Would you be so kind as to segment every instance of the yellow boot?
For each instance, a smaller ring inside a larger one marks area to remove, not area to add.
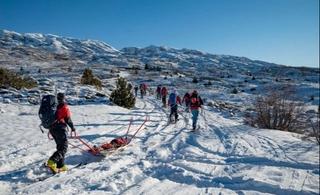
[[[59,173],[60,172],[64,172],[68,170],[67,166],[65,165],[64,165],[60,168],[58,168]]]
[[[47,162],[47,167],[51,169],[50,170],[54,173],[58,173],[59,171],[57,167],[57,165],[53,160],[49,159]]]

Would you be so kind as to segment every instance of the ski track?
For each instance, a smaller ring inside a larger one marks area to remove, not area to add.
[[[294,156],[315,147],[299,148],[293,143],[299,139],[289,142],[282,137],[280,141],[255,129],[225,118],[218,113],[209,111],[204,108],[199,115],[199,128],[197,132],[191,134],[191,113],[179,113],[180,120],[175,124],[168,124],[169,109],[161,107],[161,102],[153,97],[145,97],[145,99],[137,99],[136,107],[129,111],[122,109],[117,112],[106,112],[101,120],[101,113],[87,113],[80,105],[76,127],[81,136],[90,143],[100,144],[125,133],[132,117],[134,121],[131,127],[131,133],[140,125],[147,116],[151,117],[144,129],[140,131],[128,148],[105,158],[93,157],[89,154],[81,152],[76,149],[69,147],[66,160],[69,165],[75,165],[82,161],[86,162],[87,164],[58,175],[53,176],[43,181],[35,182],[35,179],[46,175],[38,168],[53,153],[55,144],[46,140],[46,135],[41,135],[36,139],[28,143],[24,142],[5,146],[1,145],[0,172],[0,183],[7,187],[6,191],[15,194],[60,194],[86,194],[85,192],[120,194],[162,193],[167,194],[216,194],[220,193],[233,194],[259,193],[282,194],[319,194],[319,161],[315,160],[309,162]],[[26,112],[19,107],[20,113],[28,113],[28,108]],[[91,119],[96,119],[93,124]],[[293,145],[297,148],[289,148]]]

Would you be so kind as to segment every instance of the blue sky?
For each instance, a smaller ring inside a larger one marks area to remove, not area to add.
[[[145,47],[151,45],[167,46],[177,48],[186,48],[195,49],[215,54],[224,54],[248,57],[254,59],[294,66],[302,66],[319,67],[319,0],[160,0],[51,0],[0,0],[0,28],[20,32],[32,32],[47,33],[83,39],[92,39],[104,41],[118,49],[129,46]]]

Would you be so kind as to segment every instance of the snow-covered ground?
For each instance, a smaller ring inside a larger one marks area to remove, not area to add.
[[[319,194],[319,147],[314,140],[303,139],[302,135],[274,130],[256,129],[242,124],[241,120],[226,118],[222,113],[205,106],[201,112],[199,124],[199,132],[191,133],[191,113],[181,112],[179,121],[175,124],[168,125],[167,120],[169,110],[162,108],[160,102],[150,95],[142,100],[138,98],[135,109],[129,110],[116,106],[101,104],[78,105],[70,106],[77,131],[83,139],[93,144],[99,145],[125,133],[131,118],[133,118],[132,132],[141,124],[146,116],[150,116],[150,120],[128,147],[123,150],[104,158],[93,156],[70,146],[66,158],[66,162],[71,169],[67,172],[58,174],[43,181],[36,180],[46,175],[41,166],[55,150],[55,145],[53,141],[48,141],[46,134],[42,134],[38,127],[39,121],[37,113],[39,106],[18,104],[0,104],[0,194],[175,194]],[[82,162],[88,164],[75,168],[71,167]],[[69,140],[74,144],[80,144],[73,140]]]

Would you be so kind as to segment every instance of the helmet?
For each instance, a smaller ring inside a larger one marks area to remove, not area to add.
[[[194,94],[198,94],[197,90],[194,90],[193,92]]]

